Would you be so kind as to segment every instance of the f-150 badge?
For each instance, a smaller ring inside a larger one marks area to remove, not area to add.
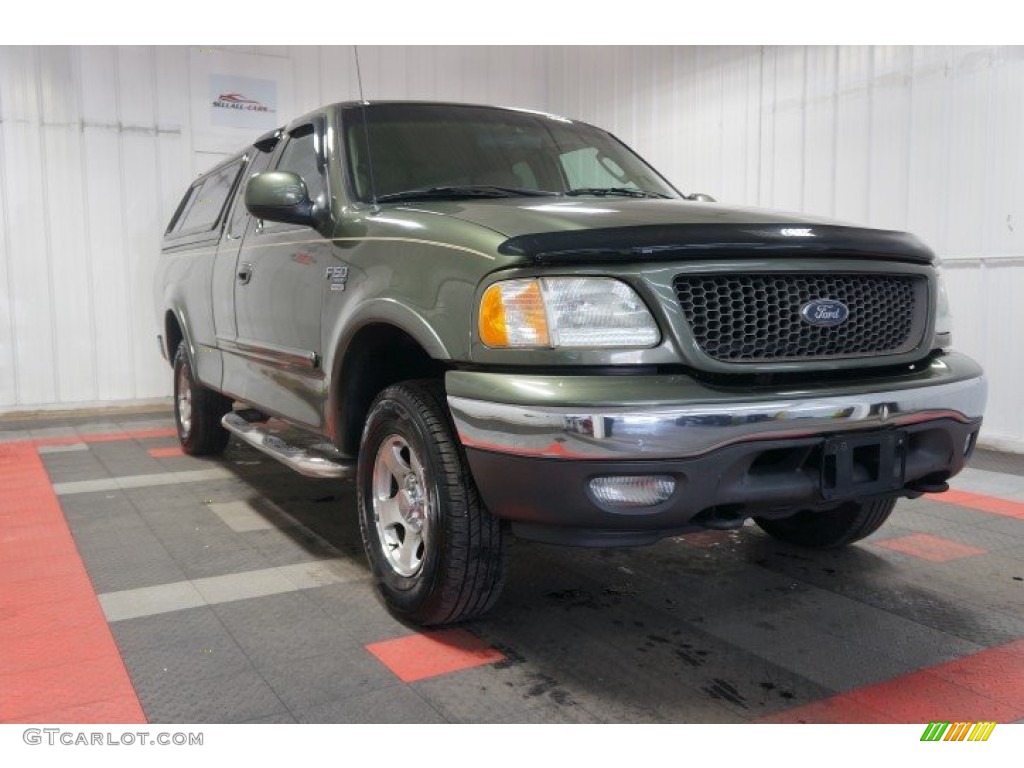
[[[330,282],[330,291],[345,291],[349,272],[349,266],[330,266],[326,268],[325,278]]]

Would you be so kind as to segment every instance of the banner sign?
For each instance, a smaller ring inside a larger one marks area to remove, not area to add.
[[[273,80],[259,79],[240,76],[210,73],[209,77],[210,125],[217,126],[263,130],[274,128],[279,124],[277,83]]]

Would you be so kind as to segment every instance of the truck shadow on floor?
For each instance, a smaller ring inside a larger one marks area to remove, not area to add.
[[[546,720],[685,721],[727,722],[749,720],[955,658],[1024,633],[1022,623],[929,582],[929,565],[887,556],[867,542],[839,551],[812,552],[776,542],[749,524],[736,532],[678,537],[639,549],[571,549],[515,540],[511,546],[509,575],[502,598],[488,615],[462,627],[503,651],[507,659],[494,666],[500,683]],[[279,529],[316,557],[344,557],[358,564],[368,578],[359,588],[372,591],[356,514],[353,482],[309,480],[275,464],[244,447],[232,445],[224,463],[257,494],[300,524]]]

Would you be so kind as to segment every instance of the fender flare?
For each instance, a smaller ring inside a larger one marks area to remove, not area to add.
[[[433,359],[444,361],[451,359],[450,351],[425,318],[414,309],[392,298],[375,298],[362,303],[351,313],[339,319],[332,331],[332,339],[324,348],[332,355],[324,363],[328,393],[325,420],[331,438],[337,438],[342,417],[340,383],[344,378],[343,364],[354,340],[363,329],[372,325],[386,325],[404,333],[412,339]]]
[[[163,316],[163,328],[168,355],[167,360],[173,365],[176,349],[170,349],[170,340],[166,325],[168,312],[174,316],[180,330],[185,343],[190,367],[195,372],[195,347],[192,337],[192,330],[181,307],[174,303],[168,303]]]

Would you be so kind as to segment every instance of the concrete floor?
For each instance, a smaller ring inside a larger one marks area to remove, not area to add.
[[[361,547],[351,483],[306,479],[235,441],[217,460],[181,456],[168,412],[145,413],[0,422],[0,458],[8,477],[0,496],[0,580],[0,721],[117,722],[133,717],[154,722],[926,722],[933,720],[1021,721],[1024,710],[1024,457],[979,451],[947,500],[901,501],[889,523],[864,543],[837,552],[809,552],[778,543],[750,524],[737,532],[692,534],[634,550],[577,550],[515,541],[504,597],[485,619],[452,630],[423,634],[392,619],[375,598]],[[33,517],[43,507],[53,509],[52,520]],[[60,550],[59,568],[46,546]]]

